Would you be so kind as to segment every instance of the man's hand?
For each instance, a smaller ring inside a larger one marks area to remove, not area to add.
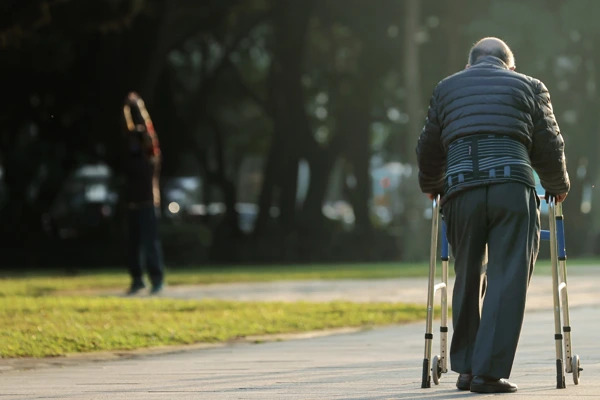
[[[432,201],[435,199],[436,195],[432,193],[426,193],[427,197]]]
[[[562,194],[557,194],[555,197],[556,203],[560,203],[564,201],[567,196],[567,193],[560,193]]]
[[[556,203],[560,203],[564,201],[567,196],[567,193],[561,193],[559,194],[546,194],[545,197],[547,203],[549,202],[551,198],[554,198],[555,202]]]

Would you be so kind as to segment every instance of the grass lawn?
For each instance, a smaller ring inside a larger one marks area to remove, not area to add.
[[[418,320],[425,318],[425,307],[412,305],[381,303],[360,304],[347,302],[313,303],[287,303],[175,300],[160,298],[141,298],[51,297],[9,297],[0,299],[0,354],[3,358],[12,357],[42,357],[94,351],[134,349],[157,346],[224,342],[245,336],[309,331],[341,327],[355,327],[399,323]]]
[[[129,282],[125,271],[106,270],[99,272],[83,272],[75,276],[65,276],[55,272],[19,273],[5,274],[0,279],[0,357],[44,357],[96,351],[123,350],[183,344],[224,342],[247,336],[311,331],[343,327],[365,327],[407,322],[424,319],[426,309],[421,305],[337,302],[317,303],[240,302],[209,300],[179,300],[160,298],[128,298],[73,294],[100,289],[125,288]],[[313,265],[278,267],[250,266],[169,270],[167,274],[168,285],[306,279],[333,279],[378,278],[422,275],[423,265],[373,264],[351,264],[347,265]]]

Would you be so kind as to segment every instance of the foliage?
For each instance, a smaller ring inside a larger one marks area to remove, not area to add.
[[[433,86],[445,76],[463,68],[470,45],[483,36],[498,36],[506,40],[515,53],[519,71],[542,79],[551,92],[558,121],[565,136],[573,189],[565,206],[565,215],[579,229],[568,232],[571,254],[590,254],[600,249],[596,242],[600,223],[595,186],[600,170],[593,161],[600,146],[597,117],[597,71],[600,60],[594,46],[600,32],[592,18],[600,6],[592,0],[533,0],[525,3],[514,0],[457,0],[448,4],[432,0],[378,0],[376,5],[359,0],[215,0],[191,3],[181,0],[103,0],[90,2],[36,0],[27,2],[7,1],[0,8],[0,73],[11,78],[0,112],[0,164],[4,172],[0,184],[0,238],[7,251],[28,252],[48,240],[44,226],[49,208],[70,172],[81,163],[105,161],[120,174],[119,152],[122,145],[118,115],[124,92],[136,88],[144,97],[157,126],[164,154],[163,177],[189,175],[202,177],[205,202],[223,202],[226,206],[225,217],[197,229],[211,229],[209,261],[299,261],[343,260],[344,252],[332,250],[327,259],[321,249],[352,248],[355,261],[374,259],[426,259],[429,223],[422,215],[423,202],[413,173],[397,191],[399,200],[391,222],[381,223],[376,212],[371,169],[390,161],[414,163],[414,146]],[[349,226],[326,219],[322,205],[335,199],[349,204],[354,220]],[[237,207],[241,202],[256,204],[259,210],[251,237],[241,232]],[[310,171],[309,181],[302,177],[302,164]]]

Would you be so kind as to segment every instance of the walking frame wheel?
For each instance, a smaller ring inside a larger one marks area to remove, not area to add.
[[[433,357],[432,362],[432,367],[431,369],[433,382],[437,385],[439,384],[441,377],[443,371],[442,370],[441,360],[439,356],[440,355],[437,355]]]
[[[580,366],[580,359],[578,355],[574,355],[571,360],[573,379],[574,384],[577,385],[579,382],[580,373],[583,369]]]

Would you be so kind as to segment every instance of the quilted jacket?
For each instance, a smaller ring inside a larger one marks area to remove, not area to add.
[[[431,98],[427,118],[416,148],[421,190],[425,193],[443,194],[447,151],[450,143],[465,136],[484,134],[496,134],[509,137],[519,141],[525,145],[532,166],[538,174],[542,185],[548,193],[556,194],[569,192],[570,184],[564,153],[564,142],[554,115],[548,90],[542,82],[534,78],[510,70],[501,59],[487,55],[468,68],[446,78],[437,84]]]

